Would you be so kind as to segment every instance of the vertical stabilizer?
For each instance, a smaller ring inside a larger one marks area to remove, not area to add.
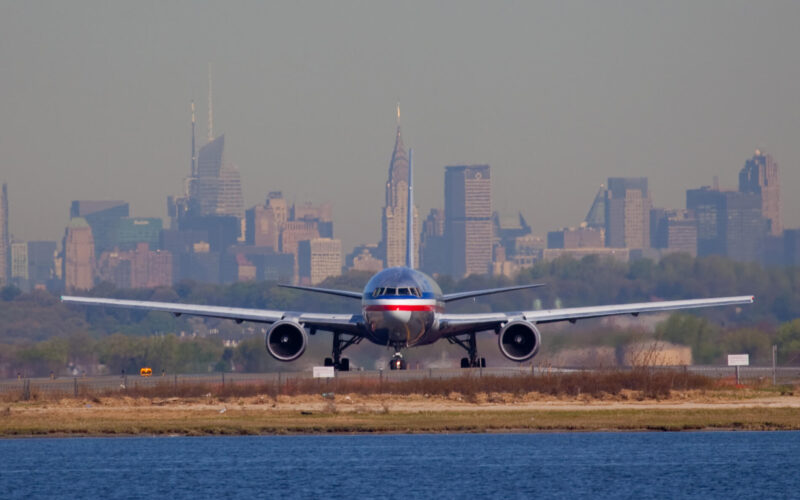
[[[408,190],[407,213],[407,230],[406,239],[407,243],[406,254],[406,267],[413,269],[414,267],[414,251],[415,247],[414,232],[414,212],[413,189],[413,150],[409,148],[408,157]]]

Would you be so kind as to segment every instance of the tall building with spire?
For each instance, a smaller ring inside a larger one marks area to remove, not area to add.
[[[9,285],[11,276],[10,249],[9,225],[8,220],[8,199],[7,184],[3,183],[0,195],[0,286]]]
[[[197,207],[200,215],[227,215],[241,218],[244,214],[244,208],[241,184],[238,168],[233,164],[224,161],[224,135],[221,135],[199,149],[197,165],[197,175],[192,185],[192,191],[189,197],[193,199],[189,206]]]
[[[408,202],[408,187],[409,165],[408,156],[402,140],[400,121],[400,109],[398,103],[397,110],[397,121],[396,140],[390,163],[386,188],[386,203],[382,213],[382,237],[381,244],[384,255],[384,263],[386,267],[404,266],[406,261],[406,245]],[[415,235],[419,234],[418,212],[415,206],[413,212],[413,230]],[[419,262],[419,237],[414,238],[414,262]]]
[[[764,154],[760,150],[756,150],[755,154],[751,159],[747,160],[739,175],[739,191],[743,193],[753,193],[760,194],[762,206],[762,216],[767,220],[767,232],[773,236],[779,236],[783,232],[780,204],[780,187],[778,173],[778,165],[770,154]]]

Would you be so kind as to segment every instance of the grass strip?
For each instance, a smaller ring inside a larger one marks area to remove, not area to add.
[[[293,434],[501,432],[592,431],[672,431],[717,429],[762,430],[800,430],[800,411],[796,408],[772,408],[746,407],[733,409],[660,409],[534,410],[454,410],[423,412],[353,413],[283,411],[254,409],[230,409],[222,414],[217,410],[176,408],[149,412],[147,408],[62,408],[42,409],[19,408],[7,409],[0,418],[0,437],[45,436],[209,435],[260,435]]]

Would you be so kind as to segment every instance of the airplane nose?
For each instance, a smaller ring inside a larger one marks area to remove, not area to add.
[[[395,321],[406,323],[411,319],[411,311],[407,310],[400,310],[400,308],[395,309],[391,309],[384,312],[390,318]]]

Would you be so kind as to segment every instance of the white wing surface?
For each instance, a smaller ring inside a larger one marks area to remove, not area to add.
[[[106,306],[139,310],[170,312],[177,317],[184,314],[198,316],[229,319],[239,322],[248,321],[271,324],[284,319],[292,319],[306,326],[322,330],[347,332],[359,334],[363,333],[361,315],[295,312],[201,305],[148,301],[126,300],[101,298],[62,296],[61,302],[95,306]]]
[[[630,314],[636,316],[641,313],[657,312],[745,304],[751,304],[754,300],[754,296],[736,296],[705,299],[649,302],[626,304],[542,310],[511,312],[464,314],[443,314],[439,316],[440,327],[445,336],[457,335],[470,331],[478,331],[494,329],[509,321],[516,319],[523,319],[537,324],[564,321],[576,322],[578,320],[609,316]]]

